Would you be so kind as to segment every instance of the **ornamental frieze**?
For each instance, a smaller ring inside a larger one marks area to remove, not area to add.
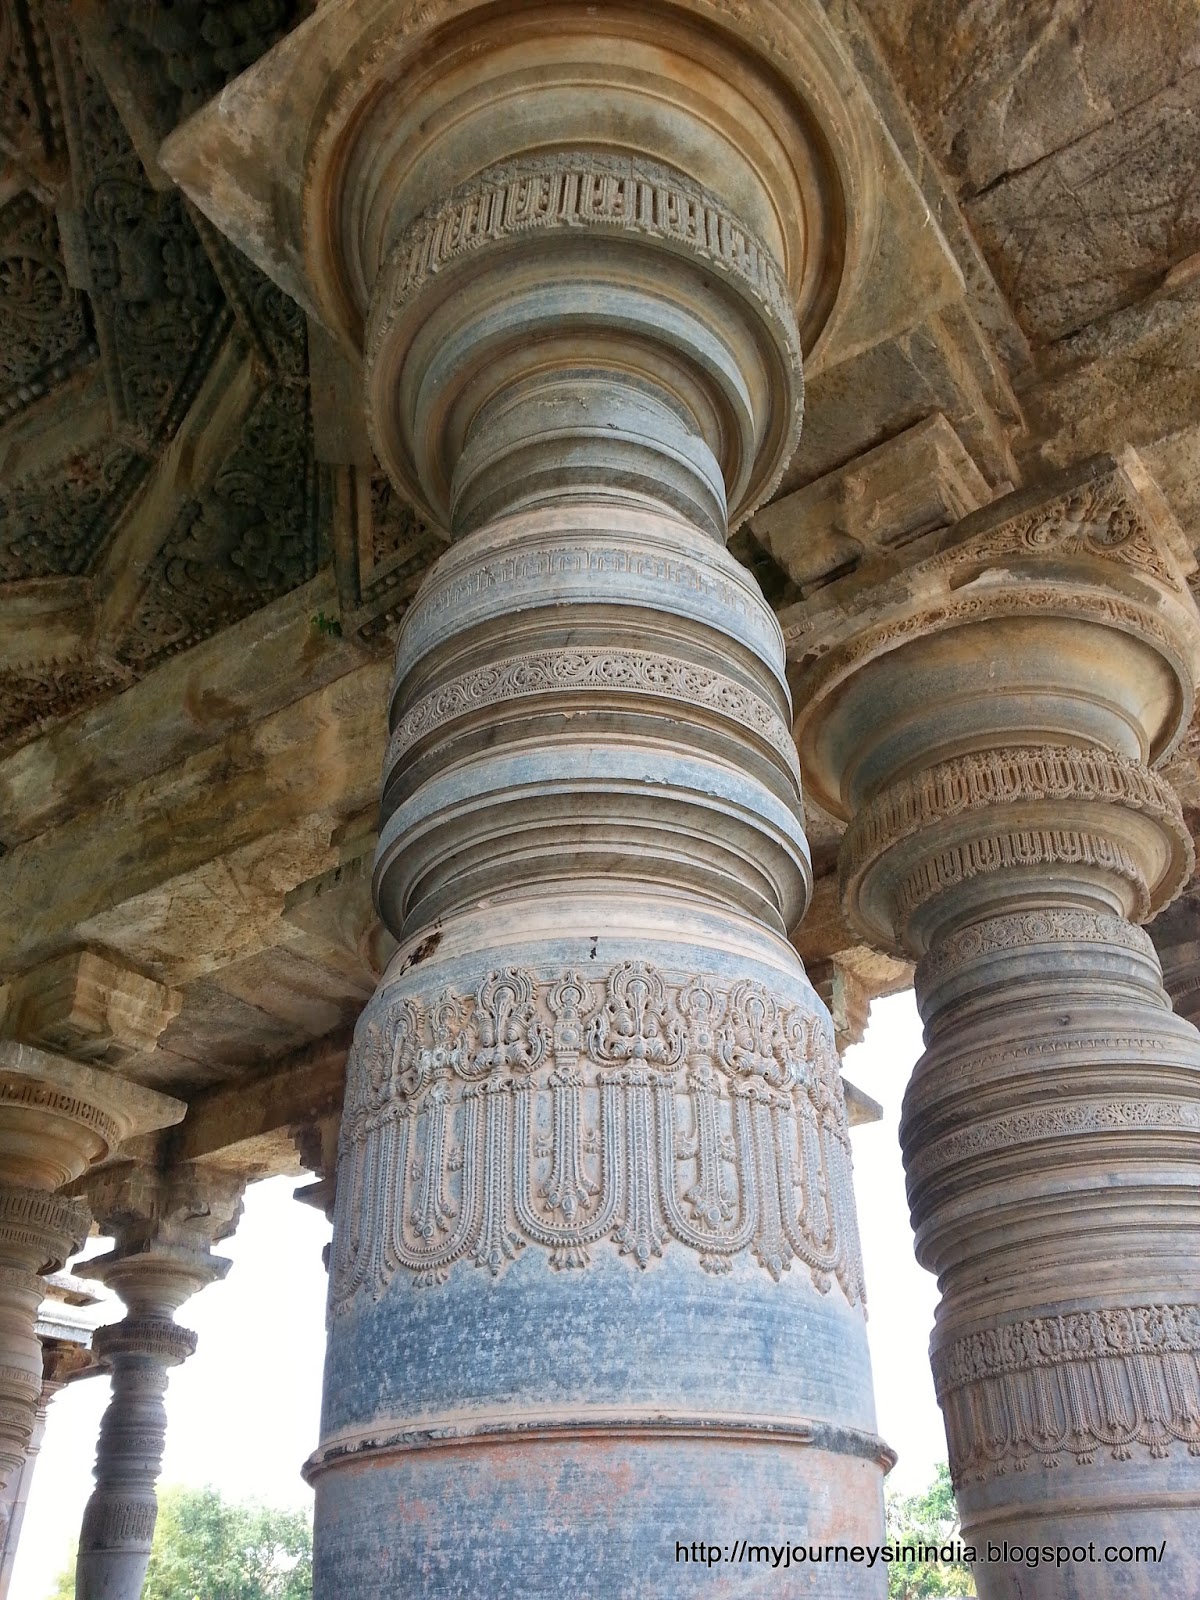
[[[1146,1448],[1152,1458],[1167,1458],[1173,1443],[1183,1444],[1191,1456],[1200,1455],[1200,1307],[1189,1304],[1154,1304],[1049,1315],[1003,1325],[963,1337],[933,1356],[935,1382],[946,1420],[955,1483],[985,1480],[1009,1470],[1024,1470],[1033,1462],[1050,1469],[1066,1458],[1087,1466],[1104,1450],[1115,1460],[1130,1460],[1134,1445]]]
[[[960,1163],[1052,1139],[1077,1139],[1084,1135],[1200,1133],[1200,1104],[1181,1099],[1131,1098],[1082,1101],[1043,1109],[1028,1109],[973,1123],[968,1127],[922,1147],[908,1159],[907,1178],[911,1187]],[[1082,1153],[1075,1143],[1070,1148],[1070,1159],[1078,1159]]]
[[[937,557],[938,564],[949,569],[1028,555],[1091,556],[1139,569],[1171,588],[1182,587],[1179,573],[1162,548],[1143,511],[1115,472],[1094,482],[1086,483]]]
[[[368,332],[368,362],[394,317],[428,280],[456,260],[520,234],[545,230],[564,230],[630,233],[701,258],[707,265],[735,276],[777,319],[799,362],[788,288],[772,253],[718,198],[681,173],[661,164],[590,151],[559,151],[493,167],[459,188],[434,210],[418,219],[396,246],[389,264],[389,294],[381,298],[388,311]]]
[[[800,772],[794,742],[781,716],[762,695],[724,674],[660,652],[612,649],[590,650],[576,648],[530,652],[483,665],[460,675],[425,696],[404,714],[389,743],[384,770],[392,768],[423,736],[468,713],[525,697],[557,691],[614,691],[662,697],[719,713],[757,734],[780,755],[800,784]]]
[[[491,972],[471,996],[447,992],[432,1002],[380,993],[363,1014],[352,1053],[342,1129],[331,1294],[333,1316],[346,1312],[361,1291],[378,1297],[399,1271],[420,1288],[440,1283],[460,1260],[497,1274],[529,1244],[543,1249],[553,1269],[582,1269],[602,1242],[643,1269],[673,1240],[696,1253],[704,1270],[721,1275],[745,1252],[776,1279],[798,1261],[824,1292],[835,1277],[852,1304],[862,1297],[862,1272],[853,1211],[848,1126],[831,1028],[818,1009],[780,1003],[762,984],[670,975],[646,963],[626,960],[601,979],[570,970],[549,979],[518,967]]]
[[[946,890],[983,875],[1014,869],[1060,865],[1098,868],[1125,884],[1136,920],[1143,920],[1178,894],[1194,870],[1194,849],[1177,794],[1161,776],[1137,760],[1092,746],[1006,745],[934,764],[893,781],[856,813],[843,839],[838,862],[847,908],[879,940],[885,931],[869,919],[881,885],[887,894],[888,914],[902,929],[915,911]],[[1143,817],[1170,852],[1165,866],[1157,843],[1150,851],[1121,836],[1120,812]],[[1057,811],[1085,808],[1087,822],[1053,826]]]
[[[988,583],[982,592],[969,585],[960,593],[912,604],[911,609],[876,626],[853,627],[854,619],[837,616],[837,627],[822,629],[823,618],[816,615],[789,617],[784,632],[789,658],[796,661],[804,678],[799,703],[819,693],[824,695],[853,674],[854,670],[906,643],[969,624],[1001,617],[1059,617],[1091,623],[1142,639],[1158,651],[1176,674],[1183,694],[1185,715],[1180,718],[1180,732],[1190,723],[1194,692],[1185,626],[1168,626],[1157,614],[1153,600],[1143,604],[1100,589],[1088,589],[1071,580],[1035,583],[1025,576],[1009,584]]]
[[[1103,944],[1154,960],[1154,946],[1147,933],[1123,919],[1107,914],[1074,909],[1059,909],[1022,912],[984,919],[936,943],[918,965],[918,976],[924,993],[956,970],[988,955],[1022,950],[1030,944]]]

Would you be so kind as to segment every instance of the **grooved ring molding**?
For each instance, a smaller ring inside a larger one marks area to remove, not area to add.
[[[517,698],[557,691],[614,691],[658,696],[721,712],[762,737],[782,758],[799,785],[799,763],[790,731],[779,714],[760,696],[728,676],[666,654],[652,652],[560,650],[517,655],[466,672],[426,695],[401,718],[389,742],[384,771],[389,771],[420,738],[457,717]]]
[[[1177,796],[1164,779],[1139,762],[1110,752],[1066,746],[1014,746],[939,763],[891,784],[860,810],[847,829],[839,856],[844,894],[860,883],[866,872],[896,847],[936,823],[969,813],[1020,803],[1077,801],[1115,804],[1153,819],[1175,846],[1176,870],[1158,889],[1158,907],[1176,894],[1191,875],[1195,854]],[[929,860],[908,874],[899,894],[900,909],[907,913],[944,885],[998,867],[1064,860],[1110,867],[1134,883],[1144,917],[1152,906],[1138,867],[1123,848],[1095,833],[1066,828],[997,830],[992,824],[978,840],[933,853]]]

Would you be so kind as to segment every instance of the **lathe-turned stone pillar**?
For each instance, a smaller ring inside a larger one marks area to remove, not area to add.
[[[41,1273],[59,1269],[87,1235],[91,1219],[85,1201],[56,1192],[81,1175],[92,1162],[112,1153],[126,1138],[178,1121],[185,1109],[180,1102],[93,1067],[27,1044],[0,1038],[0,1310],[0,1487],[21,1470],[35,1423],[43,1379],[42,1347],[34,1329],[43,1293]]]
[[[24,1517],[47,1422],[48,1409],[55,1396],[70,1382],[92,1371],[95,1364],[89,1346],[90,1334],[82,1323],[75,1323],[67,1337],[57,1319],[63,1314],[60,1300],[48,1319],[44,1313],[39,1317],[38,1330],[43,1359],[43,1379],[32,1432],[21,1470],[11,1476],[0,1496],[0,1600],[7,1600],[17,1559]],[[95,1297],[81,1293],[72,1295],[72,1301],[90,1300]],[[64,1280],[60,1277],[55,1287],[61,1289]]]
[[[1200,1035],[1170,1010],[1151,940],[1136,927],[1175,894],[1193,870],[1192,844],[1175,795],[1154,770],[1191,720],[1200,624],[1178,561],[1187,551],[1122,469],[1102,460],[1041,494],[1014,496],[928,542],[902,580],[832,587],[789,619],[802,763],[821,801],[850,820],[840,856],[845,910],[869,940],[920,959],[915,978],[927,1046],[906,1095],[901,1131],[918,1256],[942,1287],[931,1353],[965,1537],[979,1550],[978,1593],[986,1600],[1056,1600],[1200,1593]],[[1066,1564],[986,1558],[1002,1545],[1070,1547]],[[1137,1544],[1165,1551],[1154,1566],[1105,1558]]]
[[[874,1433],[845,1107],[830,1022],[785,936],[805,905],[809,874],[777,623],[751,580],[723,550],[727,497],[760,493],[789,451],[798,420],[799,356],[790,310],[772,256],[715,197],[672,167],[574,149],[485,170],[397,240],[372,317],[370,384],[382,457],[444,503],[458,538],[409,611],[398,646],[375,885],[379,910],[401,945],[361,1023],[349,1068],[339,1159],[322,1443],[309,1468],[317,1492],[316,1592],[323,1596],[726,1593],[745,1575],[695,1574],[676,1554],[698,1537],[733,1545],[751,1525],[765,1538],[863,1543],[877,1534],[884,1451]],[[813,1594],[882,1594],[881,1574],[847,1567],[818,1573]]]
[[[802,326],[820,326],[843,263],[839,191],[809,107],[775,63],[689,7],[384,5],[322,11],[253,70],[258,131],[281,93],[312,106],[311,142],[268,211],[225,207],[261,136],[230,126],[215,134],[230,181],[198,155],[223,107],[174,137],[164,156],[236,237],[248,226],[283,282],[301,261],[315,312],[364,363],[366,409],[378,458],[407,499],[455,540],[408,612],[398,645],[375,887],[380,914],[401,945],[362,1021],[349,1067],[338,1167],[322,1441],[308,1468],[316,1490],[315,1591],[326,1600],[408,1595],[713,1595],[745,1589],[746,1569],[688,1565],[694,1540],[870,1544],[880,1533],[884,1450],[874,1431],[844,1100],[830,1022],[786,937],[806,905],[810,874],[778,625],[754,583],[724,549],[727,530],[770,494],[799,436]],[[882,1569],[821,1564],[808,1591],[841,1599],[884,1593]]]
[[[101,1423],[95,1470],[95,1487],[84,1512],[76,1565],[76,1600],[137,1600],[142,1591],[157,1514],[156,1486],[167,1432],[164,1399],[170,1369],[195,1352],[196,1333],[175,1323],[175,1313],[192,1294],[229,1271],[229,1259],[211,1255],[210,1244],[233,1233],[240,1215],[243,1180],[191,1167],[164,1174],[138,1165],[105,1170],[88,1182],[88,1196],[101,1227],[116,1240],[114,1252],[80,1263],[75,1272],[113,1288],[128,1308],[124,1320],[96,1329],[92,1348],[112,1378],[112,1395]]]

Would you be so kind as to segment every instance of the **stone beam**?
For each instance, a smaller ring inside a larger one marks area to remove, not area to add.
[[[903,991],[912,985],[912,966],[859,943],[838,951],[826,961],[814,963],[808,968],[815,987],[830,1010],[839,1053],[861,1041],[866,1030],[870,1005],[873,1000]]]
[[[155,556],[174,525],[185,498],[199,498],[218,471],[229,447],[256,400],[263,379],[239,332],[227,335],[176,433],[156,460],[148,478],[106,549],[94,578],[97,636],[101,645],[116,649],[136,609]]]
[[[71,951],[21,972],[0,988],[0,1032],[83,1059],[103,1059],[111,1065],[152,1046],[183,1004],[181,994],[98,953],[86,949]]]
[[[174,958],[194,971],[221,960],[236,932],[210,913],[221,901],[223,880],[235,896],[256,884],[274,919],[287,891],[339,862],[333,839],[345,821],[367,809],[377,783],[377,755],[387,669],[367,663],[257,721],[215,740],[174,766],[128,783],[98,811],[83,809],[0,857],[0,895],[9,909],[0,968],[12,972],[58,952],[68,940],[90,940],[152,965]],[[196,915],[182,917],[190,903]]]
[[[58,662],[84,655],[90,645],[94,628],[91,581],[81,578],[52,578],[0,584],[0,674],[51,661]]]
[[[168,1146],[171,1161],[204,1163],[244,1172],[298,1170],[293,1132],[341,1111],[349,1038],[321,1042],[272,1071],[237,1085],[212,1089],[191,1098],[185,1119],[169,1137]]]
[[[181,655],[170,658],[122,694],[72,719],[69,726],[54,729],[0,761],[0,841],[7,851],[136,784],[234,736],[294,701],[303,699],[364,664],[363,650],[314,626],[318,613],[336,613],[337,601],[332,575],[328,572]],[[0,648],[11,647],[5,634]]]
[[[992,491],[944,416],[938,413],[834,471],[773,502],[753,517],[749,529],[804,593],[856,567],[873,553],[897,549],[926,533],[949,526],[992,498]]]

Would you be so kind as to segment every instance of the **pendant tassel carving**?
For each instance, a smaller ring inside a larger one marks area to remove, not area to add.
[[[761,984],[741,981],[725,993],[696,978],[673,982],[648,962],[624,961],[600,985],[571,970],[547,981],[516,967],[490,973],[470,998],[447,993],[427,1009],[414,997],[373,1002],[361,1021],[351,1066],[339,1164],[342,1213],[336,1220],[331,1302],[334,1317],[347,1313],[363,1290],[379,1296],[400,1270],[419,1288],[442,1283],[456,1263],[467,1258],[496,1277],[529,1243],[541,1247],[555,1269],[582,1269],[603,1240],[643,1269],[673,1240],[697,1253],[708,1272],[727,1273],[746,1250],[775,1278],[801,1262],[824,1293],[835,1279],[852,1305],[862,1298],[861,1262],[853,1218],[848,1127],[832,1036],[823,1016],[780,1005]]]

